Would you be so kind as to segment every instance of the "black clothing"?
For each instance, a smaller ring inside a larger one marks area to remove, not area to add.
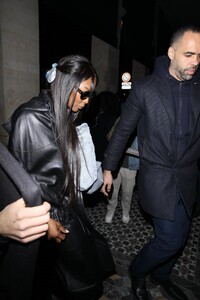
[[[199,69],[196,73],[193,79],[186,82],[182,82],[172,79],[176,82],[175,93],[171,86],[172,82],[168,71],[169,59],[166,57],[160,57],[157,61],[153,74],[146,77],[141,80],[135,81],[124,106],[120,120],[106,151],[103,166],[106,170],[115,170],[122,155],[126,144],[130,135],[137,126],[137,132],[139,144],[140,162],[140,169],[138,181],[138,187],[140,198],[140,203],[143,209],[152,216],[169,220],[173,220],[177,198],[177,188],[179,192],[189,216],[191,216],[195,200],[198,168],[197,167],[197,161],[200,155],[200,103],[199,99],[200,91],[200,82]],[[177,99],[177,86],[180,92],[178,101],[183,104],[187,95],[189,94],[189,106],[187,102],[181,118],[180,127],[177,129],[175,102]],[[188,118],[184,118],[186,109],[188,109]]]
[[[112,114],[108,111],[107,111],[100,113],[97,119],[97,125],[91,128],[91,133],[95,148],[95,152],[97,161],[103,161],[104,155],[105,150],[108,144],[107,135],[114,124],[117,118],[117,117]]]
[[[0,236],[0,300],[28,300],[32,299],[32,291],[34,278],[34,274],[36,266],[36,261],[38,253],[40,240],[36,240],[27,244],[23,244],[17,241]],[[0,208],[1,211],[4,207],[22,197],[23,197],[27,205],[30,206],[41,204],[40,190],[35,183],[26,172],[10,154],[7,150],[6,147],[0,144]]]
[[[53,206],[57,206],[60,204],[62,196],[61,197],[65,179],[65,175],[62,158],[57,143],[55,132],[55,119],[53,111],[53,104],[46,90],[43,90],[38,97],[33,98],[29,101],[19,106],[13,114],[8,122],[4,123],[4,127],[10,135],[8,148],[37,183],[41,187],[42,198]]]

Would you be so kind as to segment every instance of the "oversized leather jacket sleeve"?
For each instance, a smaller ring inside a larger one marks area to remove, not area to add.
[[[8,148],[19,161],[41,188],[42,196],[44,200],[52,204],[50,205],[56,206],[60,204],[62,190],[64,182],[65,176],[61,155],[59,150],[54,132],[54,117],[52,111],[52,102],[44,91],[39,96],[20,106],[15,112],[5,127],[10,131],[9,142]]]

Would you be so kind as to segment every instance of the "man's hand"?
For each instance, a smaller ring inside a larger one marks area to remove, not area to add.
[[[103,187],[102,185],[101,192],[106,196],[108,196],[111,190],[113,179],[111,171],[105,170],[104,170],[103,174],[104,180]]]

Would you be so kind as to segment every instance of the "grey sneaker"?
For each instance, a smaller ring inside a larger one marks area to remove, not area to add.
[[[108,211],[105,218],[105,223],[109,224],[113,222],[112,221],[114,215],[114,211]]]
[[[123,223],[128,224],[130,220],[130,216],[128,215],[123,215],[122,220]]]

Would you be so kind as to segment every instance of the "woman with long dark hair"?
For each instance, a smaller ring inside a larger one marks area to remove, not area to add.
[[[54,219],[55,210],[59,212],[61,210],[76,206],[76,200],[81,191],[89,189],[96,179],[97,171],[91,163],[95,160],[96,165],[96,159],[93,145],[89,133],[89,128],[86,123],[81,124],[80,112],[89,102],[93,95],[97,82],[97,75],[92,65],[88,59],[80,55],[70,55],[63,58],[57,63],[52,65],[52,68],[47,72],[46,76],[48,88],[44,90],[36,97],[18,107],[8,122],[4,123],[4,127],[9,133],[9,143],[8,147],[11,152],[23,166],[40,187],[43,200],[51,203],[51,217],[49,222],[48,237],[49,240],[55,239],[57,243],[61,243],[67,236],[68,232],[59,221]],[[92,176],[87,177],[83,171],[90,168]],[[84,150],[85,141],[88,148]],[[90,159],[86,158],[89,153]],[[89,299],[96,299],[94,296]],[[47,299],[45,295],[42,299]]]

